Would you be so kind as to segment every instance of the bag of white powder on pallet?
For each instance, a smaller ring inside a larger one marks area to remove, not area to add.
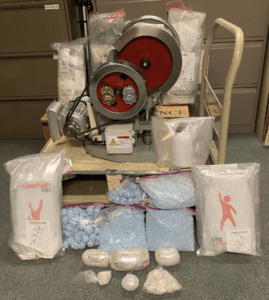
[[[197,215],[197,224],[198,238],[201,249],[196,253],[199,255],[213,256],[225,252],[242,253],[244,254],[257,255],[261,254],[260,245],[259,216],[258,210],[259,202],[259,175],[260,165],[255,163],[247,163],[245,164],[236,164],[205,166],[193,166],[192,170],[196,184],[196,191],[195,191]]]
[[[28,260],[44,258],[51,259],[57,254],[61,252],[62,246],[61,218],[60,216],[62,200],[62,179],[63,175],[68,169],[65,164],[65,150],[39,154],[21,157],[10,161],[4,164],[5,169],[10,175],[10,193],[12,226],[12,233],[9,240],[9,245],[22,260]]]
[[[163,97],[163,104],[169,105],[174,104],[194,104],[198,91],[198,84],[200,83],[201,65],[203,54],[204,24],[206,15],[205,13],[188,10],[181,1],[166,3],[166,9],[168,12],[168,23],[172,25],[177,33],[180,41],[180,46],[182,54],[182,68],[181,73],[177,81],[174,85]]]

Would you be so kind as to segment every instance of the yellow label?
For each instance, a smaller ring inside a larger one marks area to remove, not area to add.
[[[110,144],[110,146],[117,146],[118,145],[114,139],[113,138]]]

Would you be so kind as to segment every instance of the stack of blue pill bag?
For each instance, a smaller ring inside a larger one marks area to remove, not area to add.
[[[192,213],[187,208],[195,205],[194,186],[194,182],[191,171],[180,171],[182,170],[171,173],[167,173],[143,177],[135,179],[149,196],[149,202],[154,209],[148,209],[146,215],[146,230],[148,246],[148,250],[153,251],[160,249],[175,248],[180,251],[194,251],[194,225]]]
[[[125,178],[119,185],[109,190],[107,194],[107,197],[109,201],[117,204],[124,205],[139,205],[143,198],[145,194],[140,186],[128,178]]]
[[[76,205],[65,206],[62,210],[61,215],[63,234],[63,247],[66,249],[84,249],[86,246],[91,247],[97,246],[99,244],[100,236],[100,229],[99,225],[94,223],[95,220],[101,210],[101,206],[91,206],[85,207],[85,204],[80,204]]]
[[[130,249],[142,247],[147,247],[147,244],[144,217],[145,219],[144,210],[142,209],[125,206],[117,206],[103,209],[101,213],[97,218],[96,222],[100,227],[100,236],[99,249],[105,251],[109,253],[116,249]]]

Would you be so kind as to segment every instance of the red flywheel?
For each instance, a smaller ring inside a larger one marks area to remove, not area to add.
[[[146,86],[148,90],[152,90],[157,89],[163,85],[167,81],[171,74],[173,67],[173,61],[171,53],[169,49],[162,41],[157,38],[149,36],[142,36],[133,39],[124,46],[120,51],[118,57],[120,60],[124,60],[132,63],[139,68],[144,75],[146,79]]]

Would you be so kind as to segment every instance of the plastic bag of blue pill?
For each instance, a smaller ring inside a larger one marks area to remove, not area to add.
[[[124,178],[119,185],[111,189],[107,192],[107,196],[108,200],[117,204],[124,205],[138,205],[143,200],[146,195],[144,191],[142,189],[139,184],[133,182],[133,180],[129,178]]]
[[[175,210],[158,210],[148,209],[146,215],[146,229],[148,248],[149,251],[155,251],[160,248],[162,249],[175,248],[179,251],[194,251],[194,224],[193,219],[192,212],[185,208],[181,209]]]
[[[92,205],[88,206],[84,204],[76,204],[74,205],[67,205],[62,208],[61,213],[62,226],[63,238],[63,247],[66,249],[84,249],[87,247],[91,247],[98,246],[100,238],[100,229],[99,225],[94,223],[95,220],[101,210],[102,206],[96,206]]]
[[[120,206],[121,207],[114,207],[103,209],[102,211],[95,221],[100,227],[100,234],[99,249],[110,253],[116,249],[130,249],[143,247],[147,247],[147,242],[146,237],[144,217],[145,217],[143,209],[125,206],[126,207]]]
[[[143,177],[140,177],[139,180],[140,185],[146,194],[148,194],[150,204],[158,208],[163,209],[176,209],[194,206],[195,205],[194,188],[194,182],[193,177],[190,171],[178,171],[174,173],[168,173],[162,174]]]

